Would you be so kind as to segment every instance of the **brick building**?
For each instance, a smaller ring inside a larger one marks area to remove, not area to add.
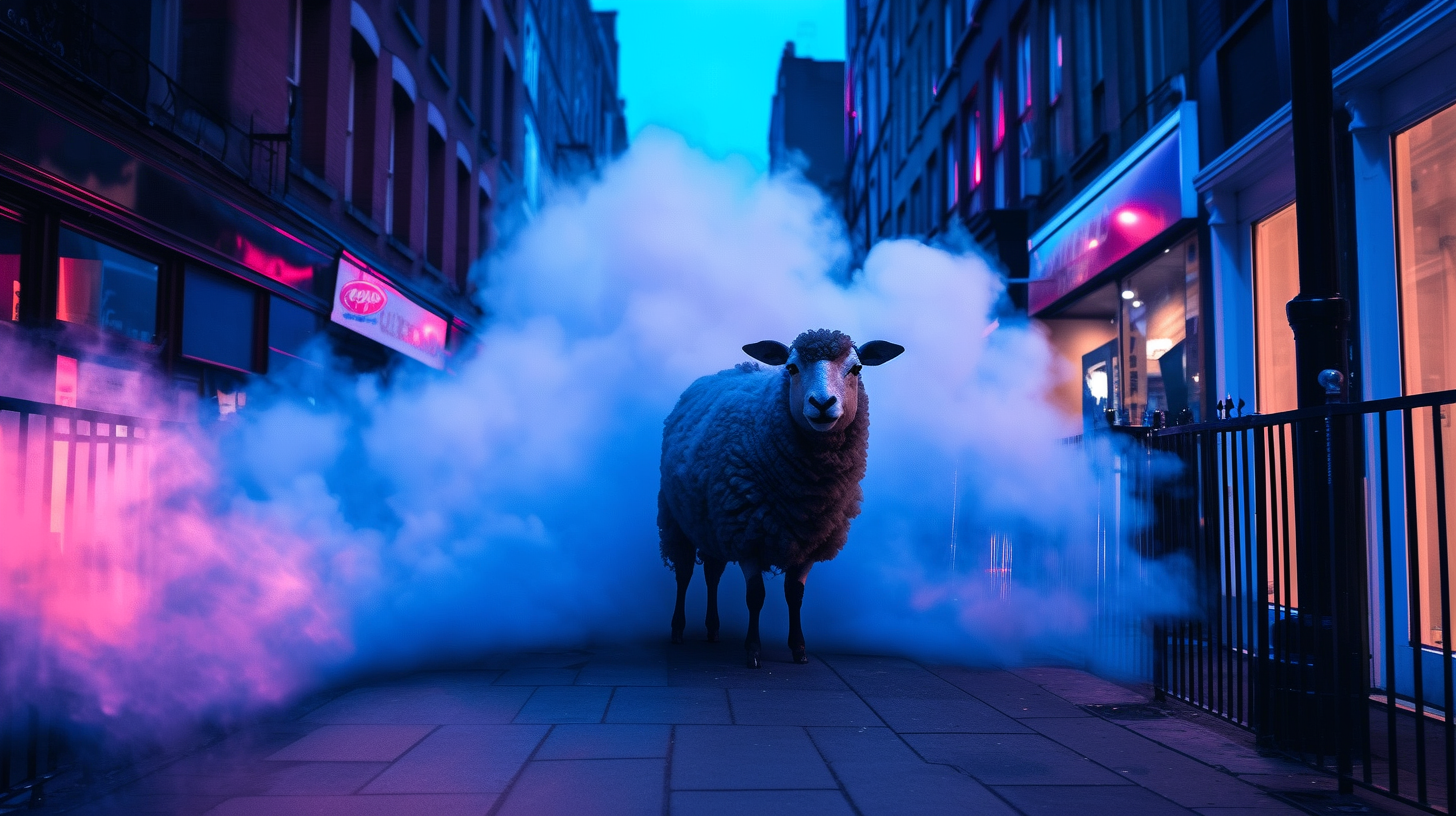
[[[843,129],[843,110],[844,64],[840,61],[821,61],[796,56],[794,42],[788,42],[782,54],[772,103],[769,139],[769,169],[771,173],[781,172],[793,167],[800,169],[806,179],[817,186],[836,202],[844,201],[843,168],[845,159]]]
[[[163,0],[149,3],[7,0],[0,18],[0,111],[7,123],[0,145],[0,280],[10,300],[0,331],[37,369],[57,371],[55,392],[32,377],[5,396],[114,409],[134,374],[169,382],[181,406],[194,394],[221,407],[254,374],[276,370],[318,334],[363,368],[386,367],[399,355],[438,368],[484,318],[470,297],[481,259],[520,212],[538,205],[540,181],[577,172],[572,156],[585,155],[588,167],[625,148],[611,16],[593,14],[586,0]]]

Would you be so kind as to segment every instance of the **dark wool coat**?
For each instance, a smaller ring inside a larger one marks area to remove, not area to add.
[[[833,559],[846,542],[851,520],[859,514],[866,463],[869,416],[867,395],[860,381],[856,419],[842,431],[818,434],[801,428],[791,417],[788,404],[790,384],[787,371],[746,363],[693,382],[665,422],[659,500],[659,525],[662,558],[670,566],[689,560],[736,561],[754,557],[765,570]]]

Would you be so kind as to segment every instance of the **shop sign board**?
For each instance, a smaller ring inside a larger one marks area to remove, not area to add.
[[[445,346],[447,322],[441,317],[411,301],[381,277],[372,273],[361,263],[344,253],[340,258],[331,319],[336,323],[437,369],[445,368]]]
[[[1070,204],[1071,215],[1031,238],[1028,309],[1034,316],[1148,242],[1181,219],[1196,215],[1196,203],[1190,183],[1194,167],[1188,166],[1189,148],[1197,146],[1191,116],[1173,115],[1171,125],[1151,132],[1143,150],[1129,150],[1135,160],[1109,170],[1107,181],[1094,182],[1092,197]]]

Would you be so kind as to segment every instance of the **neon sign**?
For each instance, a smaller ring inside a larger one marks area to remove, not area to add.
[[[444,319],[410,300],[383,279],[369,271],[365,265],[344,253],[339,260],[337,281],[331,318],[334,322],[432,367],[442,370],[445,366],[445,345],[447,324]]]

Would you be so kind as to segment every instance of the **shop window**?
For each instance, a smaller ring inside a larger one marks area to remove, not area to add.
[[[254,370],[254,350],[256,297],[254,288],[234,278],[188,265],[185,275],[183,297],[182,355],[193,359],[243,371]]]
[[[1297,409],[1294,338],[1284,306],[1299,293],[1296,209],[1292,204],[1253,226],[1256,366],[1257,393],[1256,408],[1263,415]]]
[[[275,295],[269,297],[268,332],[268,346],[269,352],[268,371],[277,372],[291,359],[302,358],[308,345],[319,332],[319,319],[315,313],[286,299]]]
[[[101,328],[137,340],[150,343],[156,340],[158,265],[66,228],[60,230],[56,318],[62,321]]]
[[[1123,405],[1129,422],[1139,425],[1152,424],[1155,415],[1160,412],[1171,422],[1196,418],[1198,372],[1196,342],[1189,343],[1190,327],[1196,325],[1197,289],[1189,283],[1196,280],[1197,246],[1190,240],[1173,247],[1123,281],[1121,290],[1123,349],[1121,364]]]
[[[1401,342],[1405,393],[1413,395],[1456,389],[1456,178],[1456,110],[1453,106],[1396,135],[1394,145],[1398,229]],[[1456,430],[1452,424],[1453,407],[1415,410],[1413,462],[1421,559],[1420,571],[1425,580],[1421,630],[1426,644],[1444,646],[1440,609],[1439,537],[1435,434],[1439,426],[1446,487],[1445,504],[1448,514],[1456,511],[1456,482],[1452,469],[1456,459]],[[1456,554],[1456,537],[1452,537],[1452,554]]]
[[[18,321],[20,314],[20,294],[21,290],[20,275],[23,232],[22,227],[19,223],[5,219],[0,219],[0,320]]]

